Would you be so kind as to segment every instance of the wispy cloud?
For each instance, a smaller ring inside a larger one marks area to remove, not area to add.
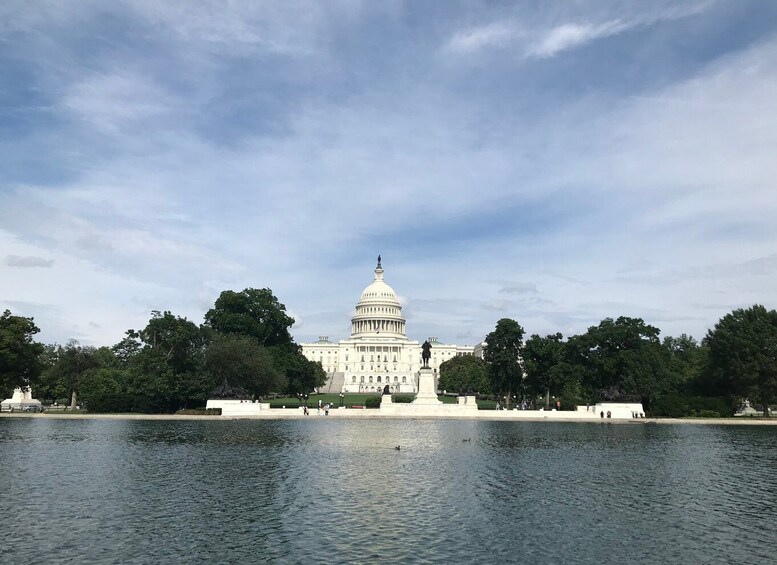
[[[30,268],[49,268],[53,265],[54,261],[53,259],[45,259],[41,257],[33,256],[28,256],[8,255],[5,260],[6,264],[11,267]]]
[[[508,22],[498,22],[458,32],[451,38],[445,46],[445,50],[451,53],[456,53],[463,54],[475,52],[484,48],[502,46],[506,45],[524,34],[514,22],[506,21]]]
[[[580,23],[571,23],[560,25],[549,30],[541,37],[532,42],[526,49],[526,57],[548,58],[552,57],[561,52],[575,48],[598,39],[621,33],[636,26],[637,22],[624,23],[618,20],[614,20],[600,24]]]
[[[598,21],[581,19],[574,21],[561,21],[554,24],[538,24],[513,16],[486,24],[458,31],[446,43],[443,50],[452,54],[471,54],[488,49],[506,48],[518,50],[522,57],[545,59],[554,57],[560,53],[584,46],[597,40],[618,35],[633,29],[700,14],[712,5],[714,1],[701,1],[681,5],[643,4],[633,10],[626,10],[623,16]]]

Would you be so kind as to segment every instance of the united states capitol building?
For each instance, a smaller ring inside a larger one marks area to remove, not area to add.
[[[328,382],[319,390],[323,392],[366,393],[383,391],[388,384],[390,392],[417,393],[418,372],[422,365],[421,342],[409,339],[406,335],[406,321],[402,314],[402,307],[395,292],[384,280],[384,273],[379,255],[373,281],[362,292],[351,321],[351,334],[349,338],[332,343],[327,336],[321,336],[317,342],[301,344],[303,354],[310,360],[320,362],[328,376]],[[429,337],[432,357],[429,364],[437,377],[440,364],[456,356],[479,354],[480,346],[459,346],[440,343],[436,337]]]

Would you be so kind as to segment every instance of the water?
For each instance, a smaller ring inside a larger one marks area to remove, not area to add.
[[[300,421],[127,421],[28,419],[0,419],[0,535],[4,562],[39,561],[48,563],[305,562],[480,563],[484,562],[583,563],[735,563],[777,561],[777,428],[767,427],[408,420],[347,421],[319,418]]]

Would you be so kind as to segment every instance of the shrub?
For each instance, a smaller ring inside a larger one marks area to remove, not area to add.
[[[651,416],[659,416],[677,418],[687,415],[689,411],[689,407],[686,400],[683,396],[673,393],[662,397],[654,401],[650,413]]]
[[[370,396],[365,399],[365,407],[368,408],[379,408],[381,404],[381,396]]]
[[[195,408],[191,409],[181,409],[176,412],[177,415],[221,415],[223,409],[219,408],[212,408],[208,409],[204,408]]]
[[[686,397],[676,393],[672,393],[654,401],[650,411],[650,416],[660,416],[677,418],[686,416],[697,417],[713,417],[730,416],[734,413],[731,405],[730,400],[724,397]]]
[[[167,412],[169,408],[165,403],[153,398],[140,395],[120,393],[105,393],[96,395],[89,401],[87,408],[90,412],[105,413],[119,413],[123,412],[144,413],[160,413]]]
[[[396,395],[392,395],[392,401],[395,403],[412,403],[415,397],[413,395],[409,395],[395,394]]]

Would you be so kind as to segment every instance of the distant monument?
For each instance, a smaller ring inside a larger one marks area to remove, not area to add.
[[[429,361],[431,357],[431,345],[428,339],[422,344],[422,355],[423,365],[419,371],[418,384],[418,391],[415,398],[412,403],[416,405],[430,405],[437,406],[443,403],[438,399],[436,391],[435,375],[429,365]]]
[[[27,386],[23,387],[15,387],[12,398],[3,400],[0,404],[0,410],[5,411],[14,411],[18,410],[22,411],[41,412],[43,411],[42,405],[40,401],[32,397],[31,387]]]
[[[735,414],[735,416],[746,416],[750,417],[755,416],[759,416],[762,414],[750,406],[751,405],[748,399],[745,399],[742,403],[739,408]]]

